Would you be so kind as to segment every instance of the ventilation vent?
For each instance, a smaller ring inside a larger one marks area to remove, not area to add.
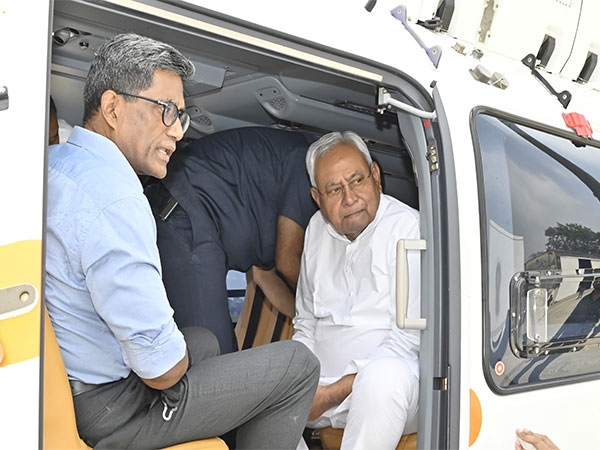
[[[88,36],[91,34],[89,32],[85,32],[71,27],[65,27],[52,32],[52,38],[54,43],[59,46],[63,46],[73,39],[77,39],[83,36]],[[85,41],[80,41],[79,44],[82,48],[86,48],[90,45]]]
[[[194,120],[194,121],[204,127],[212,127],[213,125],[211,120],[208,116],[204,115],[203,115],[195,119]]]
[[[196,106],[191,106],[185,109],[188,114],[189,114],[191,119],[190,126],[192,128],[200,133],[211,134],[215,131],[215,128],[211,118],[205,111],[200,108]]]
[[[282,111],[286,109],[287,105],[286,99],[282,97],[279,97],[279,98],[271,100],[268,103],[270,107],[277,111]]]
[[[256,97],[266,111],[279,118],[288,108],[288,104],[279,87],[273,86],[256,90]]]

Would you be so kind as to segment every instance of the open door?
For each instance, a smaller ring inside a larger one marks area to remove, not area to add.
[[[29,3],[18,0],[3,1],[0,10],[0,55],[0,145],[2,156],[0,167],[0,203],[2,207],[2,219],[0,223],[0,404],[0,448],[39,448],[40,387],[40,342],[43,251],[43,211],[45,168],[44,164],[47,138],[47,122],[48,100],[47,93],[50,2],[38,2],[33,9]]]

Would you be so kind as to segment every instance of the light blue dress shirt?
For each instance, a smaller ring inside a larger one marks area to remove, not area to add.
[[[155,222],[138,176],[113,142],[98,134],[76,126],[67,143],[51,146],[49,152],[47,214],[45,299],[70,379],[96,384],[108,382],[127,377],[132,370],[143,378],[154,378],[163,374],[184,357],[185,342],[173,319],[173,312],[168,302],[161,278],[161,268],[156,242]]]

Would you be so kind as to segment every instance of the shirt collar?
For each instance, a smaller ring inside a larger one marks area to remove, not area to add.
[[[103,160],[114,168],[116,172],[126,179],[133,177],[141,187],[141,182],[138,177],[133,168],[120,150],[113,141],[102,135],[87,129],[77,126],[75,126],[68,139],[68,143],[79,147],[92,154],[96,157]]]

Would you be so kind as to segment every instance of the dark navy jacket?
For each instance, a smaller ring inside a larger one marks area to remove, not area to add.
[[[253,265],[269,268],[274,266],[277,217],[281,215],[288,217],[304,228],[317,208],[310,195],[310,182],[305,166],[306,151],[313,139],[302,133],[269,128],[248,127],[230,130],[206,136],[178,150],[172,155],[164,185],[190,217],[195,236],[209,235],[221,244],[226,254],[229,268],[245,272]]]
[[[214,332],[219,340],[222,353],[236,350],[236,344],[228,308],[226,277],[229,269],[245,272],[253,265],[266,269],[274,268],[278,215],[286,216],[305,228],[317,208],[310,194],[310,181],[304,164],[307,148],[316,138],[302,133],[269,128],[248,127],[225,131],[206,136],[178,150],[171,157],[166,178],[145,188],[156,218],[158,247],[160,252],[164,283],[178,326],[204,326]],[[180,204],[165,222],[158,217],[170,195]]]

